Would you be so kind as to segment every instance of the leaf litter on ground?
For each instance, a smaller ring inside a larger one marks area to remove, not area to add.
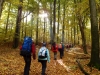
[[[50,49],[50,45],[47,47],[49,48],[51,60],[50,63],[47,63],[47,67],[46,72],[47,75],[84,75],[79,68],[77,62],[76,64],[76,60],[77,58],[80,62],[85,71],[89,73],[91,75],[99,75],[100,73],[100,71],[96,70],[98,69],[92,68],[92,70],[86,65],[89,63],[90,57],[90,50],[88,50],[89,54],[88,55],[84,54],[82,49],[78,47],[77,47],[67,50],[65,48],[64,55],[63,59],[60,59],[59,52],[57,54],[57,58],[56,62],[54,59],[53,61],[53,54],[51,50]],[[13,49],[7,46],[1,46],[0,49],[0,75],[23,75],[24,65],[25,65],[23,57],[19,55],[20,50],[17,48],[18,49]],[[30,74],[31,75],[41,75],[41,65],[38,61],[38,59],[34,60],[32,59],[31,63]],[[38,53],[38,49],[41,47],[37,46],[37,51]]]

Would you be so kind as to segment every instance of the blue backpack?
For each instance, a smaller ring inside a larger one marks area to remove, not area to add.
[[[31,50],[32,42],[32,38],[30,37],[25,37],[22,45],[22,49],[20,55],[25,56],[30,56],[31,54]]]

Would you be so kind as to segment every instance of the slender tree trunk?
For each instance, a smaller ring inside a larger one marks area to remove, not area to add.
[[[53,41],[53,34],[52,21],[52,0],[50,3],[50,43],[54,42]]]
[[[22,27],[21,26],[22,29],[21,38],[24,38],[25,34],[25,26],[24,22],[25,24],[24,19],[22,19],[23,24],[21,25]],[[23,18],[25,14],[25,11],[22,16]]]
[[[69,33],[70,35],[69,31],[69,27],[68,29],[67,40],[69,44],[70,38],[69,35],[70,37]]]
[[[91,34],[92,44],[91,48],[92,47],[91,53],[91,57],[89,65],[92,66],[98,67],[99,64],[99,69],[100,67],[99,63],[100,65],[99,58],[99,40],[98,27],[97,13],[96,7],[96,3],[95,0],[89,0],[90,8],[90,12],[91,16],[90,14],[91,22]]]
[[[45,42],[47,42],[47,37],[48,39],[47,35],[48,37],[47,32],[47,21],[45,17]]]
[[[37,21],[36,32],[36,45],[38,45],[38,21],[39,19],[37,17]]]
[[[12,21],[9,31],[10,29],[9,40],[13,37],[12,36],[13,27],[13,23]]]
[[[5,38],[8,30],[8,28],[9,16],[11,6],[11,2],[9,5],[9,6],[7,19],[6,27],[5,34]]]
[[[54,4],[53,17],[53,43],[55,40],[55,28],[56,16],[56,0],[54,0]]]
[[[81,34],[82,41],[82,45],[84,53],[87,54],[86,42],[85,31],[84,33],[85,24],[84,20],[86,20],[83,18],[86,18],[79,13],[81,12],[77,12],[76,16],[77,15],[78,16],[79,26]],[[79,0],[74,0],[75,5],[77,3],[81,3],[83,1]],[[77,7],[77,6],[76,5],[76,7]],[[78,37],[78,39],[79,39],[79,38]]]
[[[38,3],[38,8],[37,17],[37,21],[36,32],[36,45],[38,45],[38,31],[39,21],[39,17],[38,19],[39,15],[39,5]],[[37,1],[39,2],[40,0]]]
[[[74,26],[74,37],[73,44],[75,45],[77,40],[76,39],[76,30],[77,30],[75,25]],[[74,25],[75,23],[75,22],[74,20]]]
[[[83,23],[82,20],[82,16],[79,16],[79,25],[81,33],[82,41],[82,45],[84,53],[87,54],[86,43],[86,39],[84,31],[85,26],[84,28],[85,25],[83,20]]]
[[[1,17],[2,12],[4,1],[6,0],[0,0],[0,19]]]
[[[58,33],[57,36],[57,42],[59,39],[59,27],[60,15],[60,0],[58,0],[58,22],[57,33]]]
[[[99,24],[98,22],[99,26],[99,59],[100,57],[100,18],[99,16],[99,22],[98,20]]]
[[[73,27],[71,27],[71,43],[73,43]]]
[[[80,44],[79,39],[79,35],[77,35],[77,44],[79,45]],[[79,26],[77,24],[77,34],[79,34]]]
[[[27,36],[27,17],[26,15],[25,19],[24,23],[25,21],[25,25],[23,26],[25,26],[24,33],[25,31],[24,37]],[[27,13],[27,12],[26,11],[26,13]]]
[[[75,42],[79,40],[77,39],[76,41],[76,35],[75,35],[78,30],[77,29],[78,24],[77,26],[74,25],[74,40],[73,44],[75,45],[77,43]],[[76,17],[75,19],[76,15],[74,15],[74,24],[76,23]],[[76,2],[76,0],[74,0],[75,6],[76,7],[77,7]],[[77,34],[78,34],[78,33],[77,32]],[[78,37],[78,36],[77,35],[77,37]]]
[[[43,36],[44,34],[43,38],[43,42],[45,42],[45,17],[44,19],[44,32]]]
[[[64,42],[64,34],[65,24],[64,20],[65,22],[65,13],[66,9],[65,8],[66,2],[64,2],[63,10],[64,8],[63,13],[63,21],[62,32],[62,40],[60,41]],[[65,0],[65,1],[66,1],[67,0]]]
[[[31,38],[33,34],[32,30],[33,32],[33,15],[32,13],[31,22]]]
[[[18,12],[17,16],[16,25],[15,33],[14,40],[13,48],[17,48],[19,43],[20,33],[20,28],[21,20],[22,8],[22,4],[20,4],[18,8]],[[23,3],[23,0],[20,0],[21,3]]]

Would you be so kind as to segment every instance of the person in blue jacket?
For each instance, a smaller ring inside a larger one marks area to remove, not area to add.
[[[45,73],[47,65],[47,61],[50,62],[50,56],[49,51],[46,47],[46,43],[43,43],[42,47],[39,49],[38,56],[38,63],[39,61],[42,65],[42,71],[41,75],[45,75]],[[43,55],[44,55],[44,56],[43,57]]]

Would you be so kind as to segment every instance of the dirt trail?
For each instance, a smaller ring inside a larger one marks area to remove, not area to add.
[[[0,49],[0,75],[23,75],[24,64],[25,64],[23,59],[24,58],[19,55],[19,49],[14,50],[16,49],[5,48],[7,47]],[[63,59],[61,60],[59,57],[59,51],[57,55],[57,60],[55,60],[57,61],[53,60],[53,53],[54,52],[50,51],[50,56],[51,58],[50,63],[47,63],[47,67],[46,74],[49,75],[83,75],[80,70],[75,69],[76,67],[75,60],[71,60],[72,56],[71,58],[72,55],[69,55],[67,51],[65,51],[65,54]],[[37,59],[35,60],[32,59],[30,71],[30,75],[41,75],[41,64],[39,63]],[[78,72],[78,74],[74,74],[77,72]],[[38,48],[37,51],[38,53]]]
[[[46,72],[47,75],[68,75],[68,73],[66,69],[57,61],[61,60],[59,58],[59,54],[58,52],[57,59],[58,60],[54,60],[53,58],[53,54],[51,50],[50,52],[50,56],[51,60],[50,58],[50,63],[47,63],[47,67]],[[31,70],[30,75],[41,75],[41,65],[38,61],[37,63],[37,58],[35,61],[33,60],[34,61],[31,65]],[[36,65],[37,65],[37,66],[36,67]],[[33,66],[35,67],[32,67]],[[35,70],[35,71],[34,72],[34,70]]]

